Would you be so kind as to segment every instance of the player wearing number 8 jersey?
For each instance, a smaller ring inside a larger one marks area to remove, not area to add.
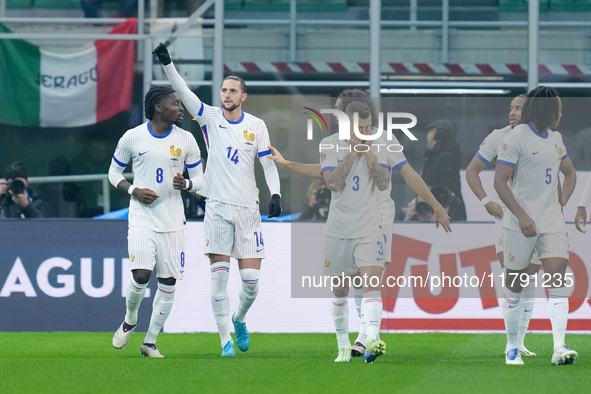
[[[519,308],[523,283],[514,277],[527,277],[527,267],[535,250],[542,262],[545,274],[551,277],[548,310],[553,330],[554,352],[551,361],[556,364],[573,364],[578,356],[575,351],[568,349],[564,342],[568,317],[568,296],[570,289],[565,286],[565,275],[569,255],[567,234],[561,208],[565,205],[573,192],[576,181],[576,174],[571,161],[568,157],[560,133],[554,131],[560,122],[562,105],[557,92],[551,88],[541,86],[529,92],[523,107],[521,124],[517,126],[506,136],[498,158],[494,183],[497,193],[508,208],[503,217],[503,235],[506,275],[504,291],[505,298],[501,304],[507,333],[508,350],[506,354],[506,364],[520,366],[523,362],[517,348]],[[559,201],[557,181],[559,169],[565,176],[561,197]]]
[[[254,162],[257,157],[262,164],[267,184],[272,196],[269,208],[269,217],[277,216],[281,213],[279,176],[274,163],[268,156],[271,152],[268,132],[264,121],[242,110],[242,103],[247,99],[246,85],[241,78],[234,76],[225,77],[220,92],[221,108],[210,106],[202,102],[188,87],[175,68],[164,45],[160,44],[154,51],[163,65],[169,79],[193,119],[201,125],[208,148],[208,160],[201,194],[207,198],[205,214],[205,254],[209,256],[212,282],[211,301],[221,340],[222,356],[235,356],[235,351],[230,332],[229,303],[227,289],[230,257],[237,258],[242,282],[238,310],[232,317],[238,347],[242,352],[249,349],[250,339],[244,320],[258,293],[259,272],[264,252],[264,245],[259,208],[258,190],[255,182]]]
[[[180,189],[196,191],[201,187],[203,175],[199,148],[193,135],[174,124],[182,120],[183,108],[174,90],[168,87],[154,87],[145,96],[145,114],[148,122],[126,132],[119,141],[109,169],[109,180],[115,186],[131,195],[129,215],[128,249],[131,262],[132,274],[126,293],[126,313],[124,321],[113,336],[113,346],[118,349],[124,347],[137,325],[138,311],[152,272],[156,267],[158,280],[158,289],[154,298],[152,315],[147,333],[140,352],[147,357],[163,357],[155,345],[157,336],[170,312],[174,298],[176,279],[181,279],[184,271],[184,234],[185,218]],[[124,178],[122,173],[129,163],[132,163],[134,177],[133,186]],[[186,166],[190,179],[185,180],[182,175]]]

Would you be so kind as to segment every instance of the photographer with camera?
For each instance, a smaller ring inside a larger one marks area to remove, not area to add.
[[[447,214],[450,216],[451,220],[463,220],[462,218],[465,213],[463,203],[461,199],[457,197],[455,193],[448,188],[443,186],[434,186],[430,188],[431,192],[435,198],[442,206]],[[408,204],[408,205],[404,221],[435,222],[434,209],[419,196],[418,196]]]
[[[303,221],[327,221],[328,213],[331,197],[331,193],[323,179],[315,179],[310,185],[307,192],[308,203],[298,220]]]
[[[43,202],[28,185],[28,180],[26,168],[22,162],[15,162],[6,167],[4,180],[0,180],[0,218],[38,218],[43,217]]]
[[[441,186],[448,188],[458,199],[461,206],[457,207],[454,215],[449,212],[452,221],[466,221],[466,212],[464,203],[461,192],[460,173],[460,148],[456,141],[456,128],[453,122],[447,119],[440,119],[432,122],[426,127],[427,132],[427,149],[424,154],[425,160],[421,176],[426,184],[430,187]]]

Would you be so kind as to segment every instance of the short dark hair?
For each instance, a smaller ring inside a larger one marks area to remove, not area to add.
[[[521,123],[526,124],[532,122],[540,129],[539,131],[544,131],[550,128],[556,121],[559,117],[560,108],[559,107],[559,93],[553,88],[545,86],[540,86],[528,92],[527,98],[523,106],[521,119]]]
[[[369,107],[372,117],[372,126],[378,126],[378,116],[375,104],[372,99],[366,92],[360,89],[346,89],[340,93],[338,97],[341,101],[341,108],[336,109],[346,112],[348,105],[354,102],[361,102],[365,104]]]
[[[154,106],[158,104],[165,98],[171,94],[176,93],[174,89],[166,86],[155,86],[150,89],[146,94],[144,103],[145,117],[151,121],[153,117],[155,112]]]
[[[25,166],[22,162],[18,161],[10,164],[5,170],[5,176],[4,174],[5,179],[10,179],[21,178],[28,179],[28,176],[27,171]]]
[[[345,112],[350,116],[355,113],[358,113],[359,118],[363,119],[367,119],[368,117],[372,115],[370,107],[366,104],[362,102],[357,101],[351,103],[346,107]],[[373,117],[372,120],[373,122]]]
[[[246,94],[247,90],[246,84],[244,79],[238,76],[234,75],[230,75],[226,77],[225,77],[223,81],[230,80],[234,80],[239,82],[241,87],[242,92]]]
[[[435,128],[436,132],[434,136],[434,141],[451,140],[455,140],[456,129],[454,124],[451,120],[447,119],[439,119],[434,121],[427,125],[426,130],[428,131]]]

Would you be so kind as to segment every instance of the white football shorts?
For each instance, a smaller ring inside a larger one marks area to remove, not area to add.
[[[386,267],[390,262],[386,260],[388,249],[388,238],[387,233],[390,233],[389,244],[391,245],[391,231],[375,233],[366,237],[351,239],[344,239],[325,236],[324,257],[324,274],[333,276],[350,275],[354,275],[361,267],[372,266]]]
[[[535,251],[540,259],[555,257],[569,259],[569,246],[567,232],[555,233],[543,233],[529,238],[524,236],[521,231],[510,230],[503,227],[504,258],[505,267],[514,270],[520,270],[525,269],[532,260]]]
[[[229,256],[237,259],[254,258],[264,258],[264,242],[261,225],[261,219],[259,210],[255,208],[250,208],[228,204],[207,198],[206,205],[204,223],[205,227],[205,255],[214,254]]]
[[[182,279],[185,269],[185,235],[184,230],[172,232],[156,232],[145,227],[134,226],[129,228],[128,233],[128,251],[131,262],[131,269],[144,269],[152,271],[156,268],[157,278],[169,278]]]
[[[503,229],[502,225],[501,220],[495,218],[495,248],[497,256],[500,252],[504,252],[503,243]],[[536,253],[535,249],[530,262],[532,264],[541,265],[541,261],[538,257],[537,251]],[[503,257],[507,260],[507,255]]]

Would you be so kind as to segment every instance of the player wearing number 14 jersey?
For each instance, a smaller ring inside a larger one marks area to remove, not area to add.
[[[222,356],[235,356],[234,344],[230,335],[229,303],[227,289],[230,257],[237,258],[242,282],[238,310],[232,317],[238,348],[244,352],[250,347],[250,338],[243,319],[258,295],[259,272],[264,252],[264,244],[261,226],[258,193],[254,171],[254,160],[258,157],[263,167],[266,181],[272,196],[269,208],[269,217],[277,216],[281,213],[279,176],[273,160],[268,157],[271,153],[268,132],[264,121],[242,110],[242,104],[246,99],[246,84],[240,77],[230,76],[224,80],[220,92],[221,108],[206,105],[190,90],[175,68],[164,45],[160,44],[154,51],[163,65],[169,79],[193,119],[201,125],[208,148],[208,162],[201,194],[207,198],[205,217],[205,254],[209,256],[212,282],[211,301],[221,340]]]

